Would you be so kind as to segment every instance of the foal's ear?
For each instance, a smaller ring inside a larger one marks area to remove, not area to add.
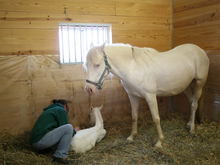
[[[94,47],[94,44],[92,42],[90,45],[90,48]]]
[[[103,105],[99,107],[100,111],[103,109]]]
[[[104,50],[106,42],[104,44],[99,47],[98,46],[98,50],[100,51],[101,54]]]
[[[90,110],[93,110],[93,107],[91,105]]]

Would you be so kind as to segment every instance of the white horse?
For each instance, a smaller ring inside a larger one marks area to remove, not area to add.
[[[106,133],[106,130],[104,129],[102,116],[100,111],[102,110],[103,106],[99,107],[91,108],[91,112],[90,115],[91,119],[90,123],[91,122],[95,121],[95,126],[90,128],[81,130],[76,133],[75,136],[73,136],[70,147],[70,150],[74,150],[77,153],[84,153],[90,150],[95,147],[96,142],[100,142],[104,137]],[[91,124],[93,124],[92,122]]]
[[[169,51],[163,52],[159,52],[151,48],[143,48],[133,47],[129,45],[115,44],[105,46],[105,42],[102,46],[91,47],[87,54],[85,64],[84,62],[84,67],[87,73],[87,76],[85,88],[86,92],[90,95],[95,95],[98,89],[100,89],[106,76],[110,72],[120,78],[123,86],[128,94],[131,103],[132,111],[132,128],[131,135],[126,139],[132,141],[135,134],[137,134],[137,122],[138,116],[139,98],[144,98],[148,104],[152,115],[153,120],[156,126],[159,137],[155,147],[162,147],[161,143],[164,138],[160,124],[160,120],[156,96],[169,96],[176,95],[184,91],[188,98],[191,105],[191,113],[189,122],[187,124],[190,128],[190,133],[195,134],[195,115],[198,105],[198,101],[200,98],[202,93],[202,89],[206,81],[209,68],[209,60],[205,52],[196,45],[190,44],[181,45]],[[193,92],[190,86],[193,82],[194,90]]]

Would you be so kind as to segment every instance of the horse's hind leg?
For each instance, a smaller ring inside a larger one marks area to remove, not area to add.
[[[184,90],[184,92],[186,95],[189,101],[190,105],[192,105],[193,99],[193,93],[192,89],[191,84]],[[190,128],[190,127],[192,120],[192,115],[193,111],[191,111],[190,119],[186,126],[188,127],[186,128]]]
[[[190,133],[194,134],[195,132],[195,117],[196,111],[198,107],[198,101],[200,98],[202,94],[202,89],[206,81],[204,80],[198,79],[200,80],[195,80],[194,83],[194,90],[193,101],[191,105],[191,113],[190,120],[188,124],[189,126],[190,124]]]
[[[126,139],[132,142],[135,135],[136,133],[137,135],[137,128],[138,114],[139,102],[140,98],[129,95],[128,95],[130,100],[132,111],[132,128],[131,135]]]

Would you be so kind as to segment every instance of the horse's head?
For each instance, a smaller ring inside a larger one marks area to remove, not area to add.
[[[84,67],[86,71],[87,75],[86,83],[85,87],[85,91],[90,95],[95,95],[98,89],[100,90],[105,78],[109,72],[110,71],[110,67],[107,61],[105,53],[104,54],[105,43],[101,46],[92,46],[88,52],[84,63]]]
[[[90,109],[91,111],[91,112],[89,116],[90,116],[90,126],[94,126],[96,122],[96,119],[97,113],[101,113],[100,112],[103,108],[103,104],[102,106],[93,108],[92,105]]]

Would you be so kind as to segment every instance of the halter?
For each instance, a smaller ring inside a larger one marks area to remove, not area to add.
[[[111,69],[111,67],[108,62],[107,59],[107,57],[104,51],[103,52],[104,56],[105,68],[98,82],[98,83],[91,81],[86,78],[86,82],[94,85],[98,87],[98,90],[101,90],[102,88],[102,86],[104,82],[104,79],[102,82],[102,80],[104,77],[106,73],[106,70],[108,72],[106,76],[108,75]]]

